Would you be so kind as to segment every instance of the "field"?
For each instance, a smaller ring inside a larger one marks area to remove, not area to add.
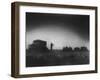
[[[34,52],[30,54],[28,52],[26,55],[26,67],[30,67],[43,66],[50,66],[65,65],[76,65],[89,64],[89,51],[69,51],[55,50],[51,50],[53,51],[49,51],[45,53],[39,52]]]

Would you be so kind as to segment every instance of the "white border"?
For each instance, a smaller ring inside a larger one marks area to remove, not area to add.
[[[19,13],[20,11],[19,15],[20,14],[19,18],[20,24],[19,26],[20,30],[20,41],[19,45],[21,46],[19,46],[20,52],[19,50],[19,55],[20,63],[19,61],[20,66],[19,68],[20,70],[19,69],[20,72],[18,73],[23,74],[32,74],[47,73],[62,72],[69,72],[78,71],[82,71],[95,70],[95,11],[93,10],[80,9],[64,8],[58,8],[46,7],[28,6],[20,6],[19,10],[20,9]],[[26,68],[25,65],[25,55],[26,57],[25,50],[25,29],[26,31],[25,26],[26,26],[25,23],[26,16],[25,15],[26,12],[32,12],[36,13],[34,12],[45,13],[50,13],[65,14],[77,14],[86,15],[90,15],[90,64],[88,65],[77,65],[73,66],[75,65],[71,66],[70,65],[68,66],[69,65],[65,66],[58,66],[42,67]]]

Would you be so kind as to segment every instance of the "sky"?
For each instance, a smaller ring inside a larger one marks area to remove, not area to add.
[[[53,43],[54,45],[54,49],[62,49],[62,48],[67,46],[68,47],[72,47],[72,48],[85,46],[86,47],[89,49],[89,15],[79,15],[63,14],[59,14],[43,13],[28,13],[27,11],[26,16],[26,47],[27,49],[29,45],[32,44],[33,41],[38,39],[42,40],[47,41],[47,47],[50,48],[50,43]]]

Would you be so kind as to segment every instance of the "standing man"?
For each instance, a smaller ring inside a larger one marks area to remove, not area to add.
[[[50,46],[51,52],[53,49],[53,45],[55,44],[51,43]]]

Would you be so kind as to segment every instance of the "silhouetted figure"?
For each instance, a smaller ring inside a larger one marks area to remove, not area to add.
[[[50,46],[51,52],[53,49],[53,45],[55,44],[51,43]]]

